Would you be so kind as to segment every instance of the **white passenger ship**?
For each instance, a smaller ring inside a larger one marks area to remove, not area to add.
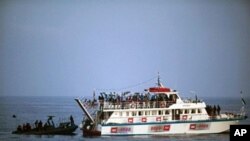
[[[163,86],[160,81],[159,75],[157,86],[146,89],[144,93],[137,93],[131,94],[130,92],[126,92],[120,95],[112,93],[109,96],[105,93],[101,93],[98,100],[98,108],[94,117],[89,113],[84,103],[79,99],[75,99],[87,116],[83,122],[83,126],[82,128],[84,136],[95,136],[102,135],[106,136],[121,135],[159,135],[182,134],[197,134],[220,133],[229,131],[230,125],[238,124],[240,120],[243,120],[247,118],[244,111],[238,114],[230,113],[220,113],[220,106],[208,106],[202,101],[197,99],[193,100],[182,100],[177,91]]]

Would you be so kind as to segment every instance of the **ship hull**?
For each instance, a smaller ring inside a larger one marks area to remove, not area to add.
[[[235,120],[230,119],[232,120],[210,120],[196,121],[192,121],[178,122],[180,121],[172,122],[151,123],[146,123],[140,124],[142,123],[135,124],[137,123],[131,124],[127,124],[107,125],[103,125],[101,131],[101,135],[105,136],[109,136],[130,135],[158,135],[189,134],[204,134],[217,133],[221,133],[228,132],[230,128],[230,125],[234,125],[239,123],[239,119],[233,119]]]

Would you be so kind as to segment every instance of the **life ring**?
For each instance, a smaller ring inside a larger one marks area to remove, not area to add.
[[[183,115],[182,118],[182,120],[187,120],[187,115]]]

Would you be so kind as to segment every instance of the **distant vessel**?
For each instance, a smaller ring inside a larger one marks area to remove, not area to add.
[[[102,135],[106,136],[121,135],[159,135],[182,134],[198,134],[217,133],[221,133],[229,131],[230,125],[238,124],[242,120],[246,119],[247,117],[244,110],[239,114],[231,113],[220,113],[220,107],[207,106],[203,101],[197,99],[193,100],[182,100],[177,91],[163,86],[158,75],[158,79],[157,86],[148,88],[142,93],[134,93],[126,92],[121,94],[113,93],[108,94],[104,92],[100,93],[99,100],[99,106],[94,117],[91,116],[84,104],[80,99],[75,99],[86,115],[87,117],[83,122],[83,135],[88,136],[97,136]]]
[[[78,127],[78,126],[74,124],[74,121],[72,116],[70,117],[70,121],[68,122],[61,122],[58,127],[55,127],[53,120],[52,121],[53,116],[48,116],[48,119],[44,126],[43,126],[41,121],[36,123],[36,127],[32,129],[31,125],[29,123],[22,125],[24,126],[19,125],[17,128],[17,130],[12,132],[12,134],[18,134],[35,135],[60,135],[58,134],[64,135],[73,134],[73,133]]]

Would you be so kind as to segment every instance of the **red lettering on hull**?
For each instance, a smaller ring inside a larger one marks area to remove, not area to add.
[[[164,125],[164,129],[163,127],[164,131],[169,131],[170,129],[170,125]]]
[[[117,133],[117,127],[112,127],[111,129],[111,133]]]
[[[133,123],[133,118],[128,118],[128,123]]]
[[[147,122],[147,118],[145,117],[140,120],[143,122]]]
[[[205,130],[209,129],[209,124],[205,123],[200,123],[198,124],[190,124],[190,130]]]

